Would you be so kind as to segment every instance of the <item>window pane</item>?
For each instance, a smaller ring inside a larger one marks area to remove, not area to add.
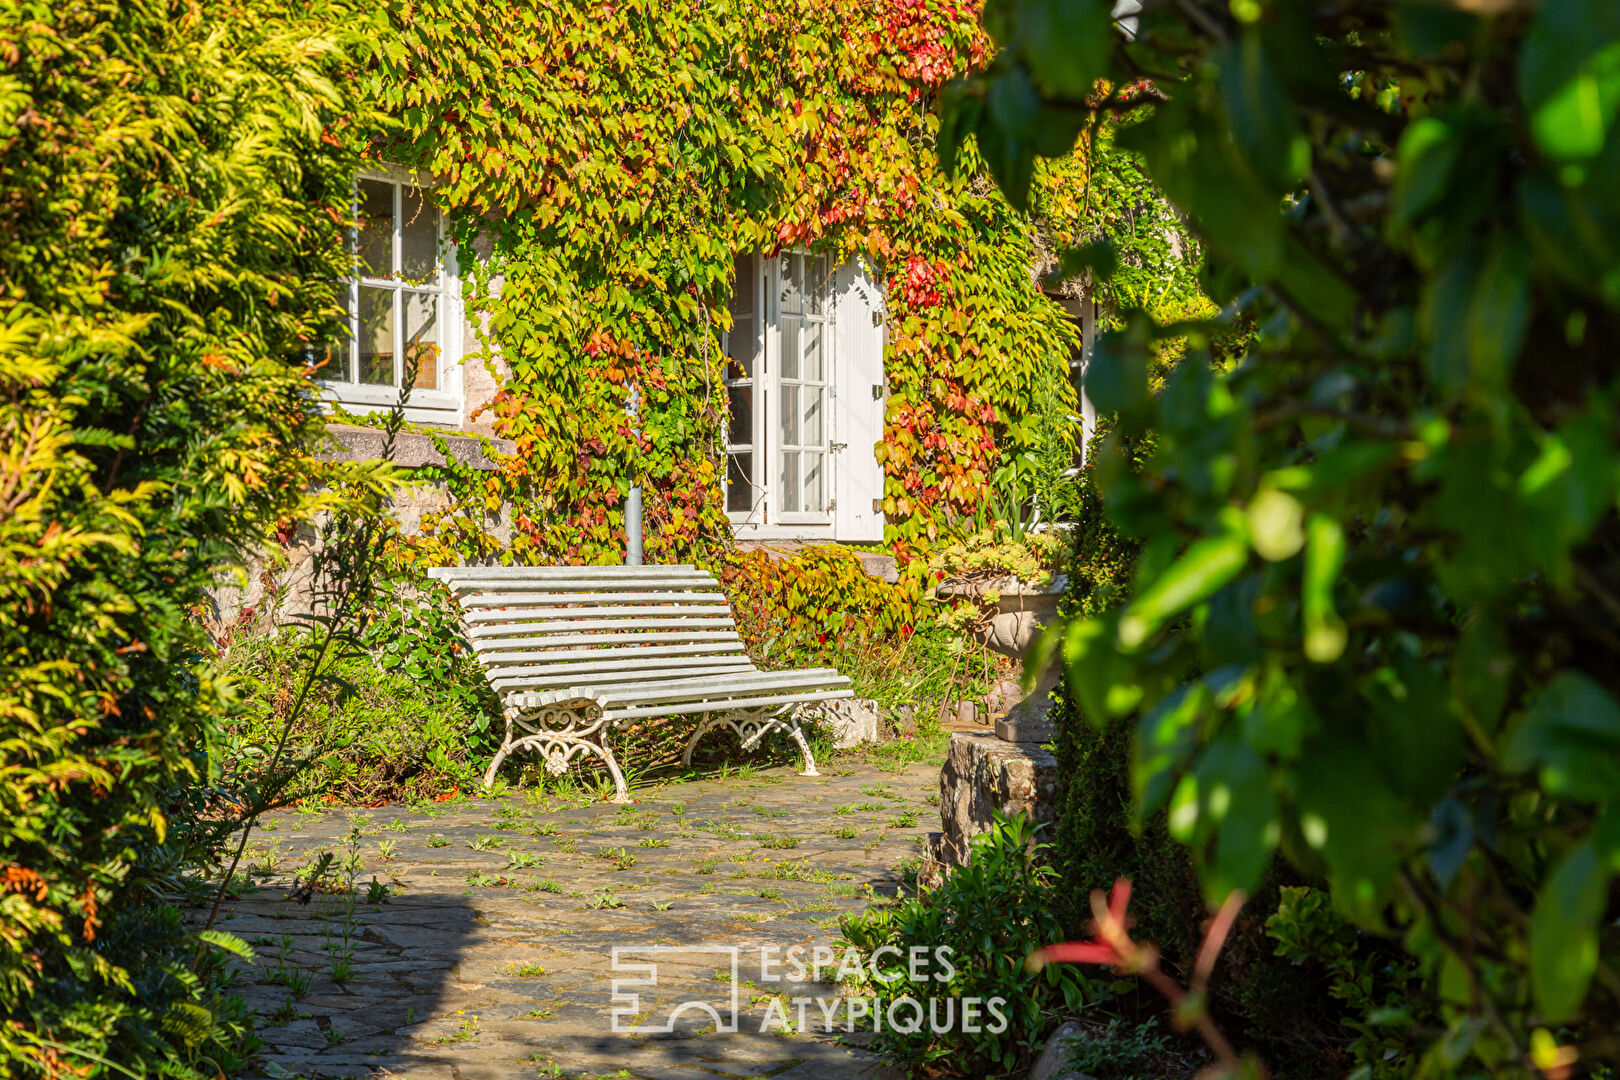
[[[327,381],[342,382],[355,382],[353,338],[353,320],[354,286],[349,284],[344,291],[345,314],[334,321],[331,342],[324,350],[324,363],[320,368],[319,377]]]
[[[811,446],[820,446],[824,444],[823,423],[823,402],[824,392],[821,388],[803,387],[796,390],[801,407],[802,427],[802,445]]]
[[[753,443],[752,387],[747,385],[728,387],[730,414],[728,441],[732,446],[747,446]]]
[[[753,267],[754,263],[754,255],[737,255],[734,261],[733,293],[729,308],[734,320],[751,317],[754,309]]]
[[[359,369],[357,381],[363,384],[389,386],[395,385],[394,366],[394,330],[395,326],[394,293],[390,290],[361,286],[359,306]]]
[[[823,344],[825,324],[818,322],[802,322],[797,325],[794,336],[797,342],[797,347],[792,364],[801,374],[795,377],[814,382],[823,381]]]
[[[404,280],[417,284],[437,284],[439,279],[438,268],[438,223],[436,207],[420,188],[406,185],[402,190],[401,236],[401,275]]]
[[[801,444],[799,418],[800,386],[784,385],[780,389],[781,403],[781,442],[785,445],[797,445]]]
[[[801,508],[799,474],[799,456],[797,452],[782,452],[781,488],[782,510],[786,512],[798,512]]]
[[[727,511],[732,512],[748,512],[753,508],[754,494],[751,481],[753,456],[751,453],[738,453],[729,455],[727,490]]]
[[[805,271],[807,278],[805,290],[809,300],[809,313],[822,316],[828,310],[832,286],[832,269],[830,257],[820,256],[807,259]]]
[[[727,337],[727,352],[728,358],[726,377],[733,379],[745,379],[753,377],[754,361],[758,348],[756,325],[752,316],[744,317],[735,317],[733,326]]]
[[[359,181],[359,221],[358,252],[362,276],[377,278],[393,277],[393,185],[382,181],[363,179]]]
[[[803,323],[801,319],[784,317],[782,321],[782,348],[781,377],[787,379],[801,379],[800,354]]]
[[[780,309],[783,314],[802,314],[804,310],[804,256],[784,253],[781,257],[781,302]]]
[[[331,382],[352,382],[350,342],[340,341],[326,347],[321,354],[322,361],[318,366],[318,378]]]
[[[804,512],[822,512],[825,507],[824,491],[825,455],[807,452],[798,455],[803,475],[803,492],[801,507]]]
[[[413,388],[430,390],[437,389],[441,351],[438,312],[439,297],[435,294],[404,292],[406,344],[405,349],[406,375],[412,363],[417,366]]]

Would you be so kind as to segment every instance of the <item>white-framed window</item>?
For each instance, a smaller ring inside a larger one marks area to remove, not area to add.
[[[411,419],[460,424],[461,407],[459,290],[453,249],[445,242],[442,218],[427,188],[405,171],[363,174],[356,181],[357,228],[353,236],[354,272],[347,284],[348,335],[346,343],[334,351],[321,374],[326,398],[362,411],[393,406],[407,377],[413,387],[408,411]]]
[[[726,509],[738,537],[763,540],[828,539],[869,542],[883,539],[882,509],[883,477],[875,452],[883,431],[886,392],[883,373],[883,309],[881,291],[868,267],[859,261],[836,265],[826,256],[789,252],[771,256],[746,255],[736,258],[725,384],[729,408]]]
[[[727,510],[735,523],[761,525],[829,525],[834,507],[831,478],[834,378],[832,320],[834,268],[829,257],[786,252],[774,257],[742,256],[737,259],[731,330],[727,336],[727,390],[729,404]]]

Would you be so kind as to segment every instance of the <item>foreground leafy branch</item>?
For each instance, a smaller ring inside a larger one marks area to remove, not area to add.
[[[1169,326],[1129,307],[1086,371],[1086,392],[1114,426],[1095,466],[1110,518],[1141,547],[1128,605],[1067,627],[1058,641],[1076,698],[1093,724],[1134,718],[1136,800],[1143,817],[1160,811],[1197,860],[1209,899],[1254,888],[1276,857],[1330,886],[1336,905],[1369,933],[1402,944],[1421,975],[1404,1007],[1369,1012],[1361,1067],[1368,1075],[1556,1074],[1615,1062],[1620,1011],[1616,877],[1620,861],[1620,514],[1616,514],[1620,332],[1620,65],[1620,8],[1603,0],[1550,0],[1537,4],[1149,0],[1130,27],[1114,26],[1108,0],[1016,0],[985,14],[1001,48],[989,70],[944,92],[942,149],[975,144],[1012,200],[1023,201],[1041,157],[1056,153],[1146,78],[1152,90],[1119,136],[1197,231],[1210,253],[1204,283],[1226,310],[1206,327]],[[1189,332],[1198,341],[1158,394],[1148,389],[1156,339]],[[1239,357],[1209,347],[1221,326],[1246,321],[1259,332]],[[1151,433],[1153,454],[1133,463],[1125,451]],[[1106,251],[1085,258],[1106,277]]]

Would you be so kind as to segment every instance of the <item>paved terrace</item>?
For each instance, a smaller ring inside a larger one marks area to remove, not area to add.
[[[896,891],[938,820],[938,762],[895,765],[867,755],[838,760],[813,779],[784,768],[738,771],[638,790],[633,805],[515,794],[423,807],[279,814],[268,820],[250,848],[257,890],[228,906],[222,927],[252,942],[259,956],[242,977],[249,1005],[259,1014],[268,1077],[370,1076],[438,1080],[566,1076],[687,1080],[763,1076],[792,1080],[899,1077],[844,1032],[824,1033],[813,1005],[799,1031],[760,1030],[774,995],[797,1030],[793,997],[835,997],[834,982],[760,982],[759,946],[830,946],[840,918]],[[679,1001],[710,1001],[722,1020],[730,1018],[731,981],[726,953],[647,947],[740,946],[737,1032],[716,1031],[715,1016],[693,1008],[678,1014],[670,1034],[614,1034],[613,1010],[624,1010],[623,1023],[664,1024]],[[612,981],[637,975],[612,970],[612,949],[625,946],[625,961],[657,960],[659,985],[641,989],[640,1015],[613,997]],[[300,904],[295,874],[330,850],[336,880],[355,879],[354,899],[325,891]]]

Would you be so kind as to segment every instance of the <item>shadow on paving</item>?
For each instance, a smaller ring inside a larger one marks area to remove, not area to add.
[[[414,1080],[606,1076],[682,1080],[768,1076],[794,1080],[899,1077],[853,1037],[818,1030],[818,1009],[809,1005],[805,1033],[790,1036],[766,1021],[774,997],[781,1015],[796,1019],[795,999],[836,998],[831,970],[823,983],[762,979],[760,948],[830,947],[840,918],[897,889],[938,810],[926,800],[937,789],[937,767],[922,765],[885,773],[850,770],[815,779],[780,770],[732,779],[666,785],[641,793],[633,806],[508,797],[435,808],[277,815],[253,859],[267,869],[265,887],[231,905],[224,928],[252,942],[258,956],[242,986],[265,1044],[262,1076],[410,1077]],[[328,850],[358,869],[356,899],[318,894],[308,906],[289,899],[290,873]],[[383,903],[365,903],[366,884],[374,877],[395,887]]]

